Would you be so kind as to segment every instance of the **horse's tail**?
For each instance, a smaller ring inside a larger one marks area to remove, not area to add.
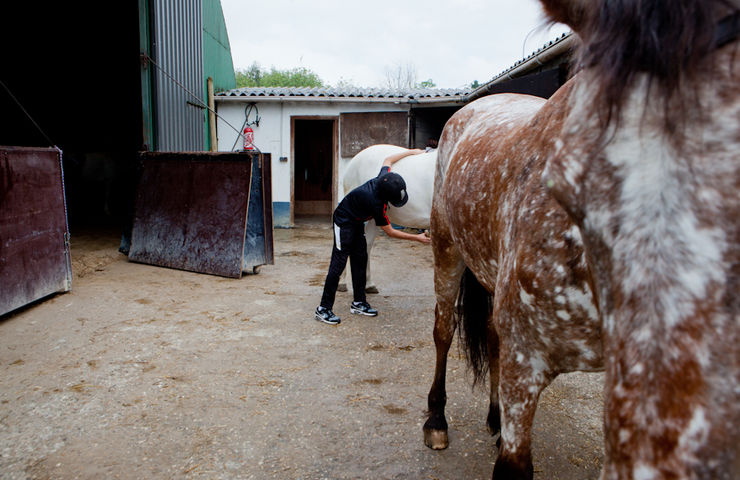
[[[488,343],[488,320],[492,313],[493,297],[480,283],[470,269],[466,268],[461,278],[459,294],[456,309],[460,326],[458,330],[461,342],[464,347],[467,360],[474,375],[474,385],[483,379],[489,368]]]

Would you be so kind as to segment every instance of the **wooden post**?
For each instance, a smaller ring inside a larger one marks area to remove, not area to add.
[[[215,104],[214,93],[213,78],[208,76],[207,83],[207,88],[209,112],[208,111],[209,119],[210,150],[213,152],[218,151],[216,128]]]

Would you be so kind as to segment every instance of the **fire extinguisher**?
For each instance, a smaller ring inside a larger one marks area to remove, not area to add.
[[[250,151],[255,149],[254,142],[254,130],[248,126],[244,128],[243,137],[244,143],[243,147],[245,151]]]

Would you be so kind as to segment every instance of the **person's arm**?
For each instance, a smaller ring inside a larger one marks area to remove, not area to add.
[[[421,243],[425,244],[429,244],[432,240],[425,233],[411,234],[394,229],[390,224],[379,227],[390,237],[400,239],[419,241]]]
[[[387,166],[390,167],[394,163],[403,158],[407,156],[424,153],[424,150],[418,149],[409,149],[411,150],[406,150],[389,156],[385,159],[382,165],[383,167]]]

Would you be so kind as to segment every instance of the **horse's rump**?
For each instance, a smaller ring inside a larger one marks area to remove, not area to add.
[[[566,213],[549,194],[543,185],[542,174],[558,128],[558,112],[568,110],[557,106],[569,88],[564,88],[559,97],[545,104],[543,99],[524,95],[504,94],[485,97],[460,110],[447,124],[440,143],[433,215],[440,214],[445,231],[438,233],[449,235],[465,264],[488,291],[494,293],[494,312],[507,312],[494,320],[498,323],[513,321],[525,322],[536,312],[538,324],[524,324],[521,331],[535,338],[544,336],[564,353],[551,358],[552,371],[593,370],[601,368],[600,326],[577,325],[577,318],[595,322],[598,317],[591,295],[593,287],[584,255],[579,232]]]

